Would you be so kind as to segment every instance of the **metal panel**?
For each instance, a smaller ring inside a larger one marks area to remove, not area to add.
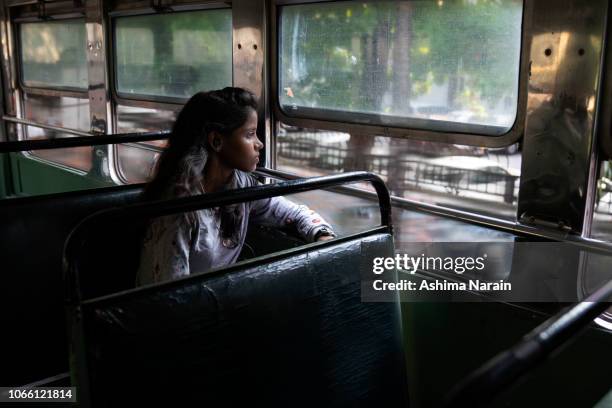
[[[10,19],[9,9],[3,5],[0,5],[0,41],[2,49],[1,57],[2,67],[2,77],[3,93],[5,105],[5,113],[10,115],[20,117],[22,111],[20,101],[20,94],[17,89],[17,81],[15,61],[15,46],[13,36],[13,31]],[[18,140],[18,127],[13,125],[4,125],[6,141],[14,141]]]
[[[266,48],[266,0],[234,0],[232,4],[233,16],[233,82],[234,86],[248,89],[253,92],[259,101],[258,118],[258,134],[266,146],[270,146],[270,136],[271,132],[270,119],[270,114],[268,110],[267,85],[267,70],[265,60]],[[260,159],[260,165],[269,164],[268,151],[264,149],[264,155]]]
[[[594,125],[598,96],[603,43],[607,11],[607,2],[603,0],[584,2],[576,0],[550,1],[535,1],[531,58],[531,74],[529,82],[528,105],[524,143],[518,211],[518,217],[522,222],[537,223],[578,233],[588,232],[590,224],[590,212],[586,209],[591,207],[593,184],[588,182],[595,177]]]
[[[106,55],[105,26],[103,0],[86,0],[86,21],[85,25],[87,38],[88,93],[90,108],[90,132],[100,134],[113,133],[111,117],[110,101],[108,89],[108,78],[106,66]],[[94,151],[94,160],[92,171],[101,178],[109,177],[117,181],[117,177],[112,177],[110,161],[112,146],[95,146]]]
[[[33,95],[51,96],[66,97],[82,98],[86,98],[88,95],[86,91],[73,90],[66,88],[59,88],[55,89],[47,88],[34,88],[23,85],[20,86],[24,93],[27,93]]]
[[[62,19],[77,16],[82,17],[84,13],[83,10],[83,0],[76,1],[72,0],[66,1],[9,1],[5,4],[14,10],[14,17],[20,21],[27,20],[31,21],[53,19],[58,18]]]
[[[157,2],[149,0],[140,0],[120,1],[110,1],[110,16],[121,15],[126,15],[161,12],[166,11],[176,11],[199,10],[214,8],[227,7],[232,3],[228,1],[210,0],[158,0]]]
[[[0,11],[1,25],[0,30],[2,50],[3,87],[6,105],[6,113],[13,116],[18,116],[18,110],[15,96],[16,92],[16,73],[13,34],[10,19],[9,10],[4,7],[0,7]]]

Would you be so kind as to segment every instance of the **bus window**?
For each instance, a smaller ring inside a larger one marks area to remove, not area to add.
[[[604,161],[601,165],[599,176],[597,183],[591,231],[591,238],[607,241],[612,241],[612,161]]]
[[[436,1],[339,2],[284,6],[280,9],[278,95],[281,110],[287,116],[433,130],[494,135],[502,135],[512,128],[517,114],[522,15],[522,2],[517,0],[481,1],[440,0]]]
[[[70,97],[48,96],[28,94],[24,94],[25,119],[48,125],[88,131],[90,120],[89,104],[87,99]],[[28,154],[86,172],[90,171],[92,166],[92,146],[87,146],[73,148],[42,150],[35,150]],[[23,135],[25,139],[51,139],[67,137],[67,135],[56,131],[27,126]]]
[[[24,23],[19,25],[21,66],[21,77],[24,85],[30,87],[88,89],[88,78],[86,54],[86,40],[85,25],[82,20],[66,20],[68,21]]]
[[[276,129],[276,161],[277,169],[306,177],[352,171],[370,171],[382,176],[393,196],[456,208],[467,209],[499,218],[514,220],[516,216],[521,165],[521,153],[518,145],[494,149],[380,136],[374,136],[291,126],[278,121]],[[372,188],[365,184],[359,187]]]
[[[140,99],[149,99],[153,97],[187,98],[199,91],[221,88],[232,85],[232,28],[231,9],[220,9],[157,15],[118,17],[115,21],[115,51],[116,89],[119,96]]]
[[[86,38],[84,20],[63,20],[48,22],[19,23],[18,29],[21,82],[23,86],[23,106],[24,118],[43,124],[89,131],[89,103],[85,93],[88,87],[88,76],[86,52]],[[67,149],[35,150],[27,154],[75,169],[87,172],[92,168],[92,147],[79,147]],[[49,139],[67,137],[60,132],[27,126],[21,129],[21,139]],[[70,90],[83,92],[84,97],[39,95],[35,94],[30,88],[43,88],[61,91]]]
[[[147,182],[153,174],[155,164],[162,148],[166,146],[168,140],[159,140],[128,145],[116,145],[117,163],[116,171],[123,182],[130,183]],[[117,133],[143,132],[156,131],[172,128],[177,112],[172,110],[157,109],[129,106],[118,104],[116,107]]]
[[[120,174],[123,180],[129,183],[140,183],[150,181],[154,174],[155,165],[159,156],[160,152],[156,152],[154,149],[144,148],[128,145],[118,145],[117,148],[119,160],[119,168]]]

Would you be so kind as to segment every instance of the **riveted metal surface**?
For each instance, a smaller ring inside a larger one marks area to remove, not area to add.
[[[106,69],[106,44],[104,32],[104,13],[102,0],[88,0],[86,6],[87,59],[89,80],[88,94],[90,102],[91,128],[92,133],[112,133],[108,127],[111,122],[109,119],[110,114],[108,92],[108,77]]]
[[[87,38],[86,44],[87,48],[88,86],[88,95],[90,106],[90,132],[96,134],[102,134],[113,133],[111,116],[110,101],[108,89],[108,80],[106,50],[104,8],[103,0],[86,0],[86,21],[85,26]],[[120,178],[112,173],[113,166],[110,162],[112,146],[95,146],[93,155],[94,161],[91,172],[98,177],[111,179],[117,182]]]
[[[10,96],[13,88],[10,65],[6,62],[10,60],[9,54],[11,50],[10,50],[8,38],[8,21],[6,11],[4,7],[0,7],[0,41],[1,50],[0,48],[2,59],[2,83],[3,89],[5,110],[10,113],[14,113],[15,110]]]
[[[606,1],[601,0],[586,2],[573,0],[535,2],[531,56],[531,76],[529,82],[527,117],[524,142],[518,210],[518,218],[525,223],[543,222],[550,227],[581,233],[587,228],[590,221],[587,210],[589,204],[589,178],[594,177],[593,170],[594,123],[596,111],[607,5]]]
[[[2,50],[2,61],[3,85],[5,101],[6,113],[15,116],[19,115],[16,101],[16,70],[14,50],[13,35],[10,19],[10,10],[3,6],[0,9],[0,31]]]
[[[270,125],[266,89],[267,79],[265,58],[266,46],[266,0],[234,0],[232,4],[233,38],[233,82],[234,86],[245,88],[253,92],[259,101],[258,120],[258,134],[266,146],[270,145]],[[268,159],[263,157],[259,160],[261,165],[265,164]],[[266,156],[264,148],[262,156]]]

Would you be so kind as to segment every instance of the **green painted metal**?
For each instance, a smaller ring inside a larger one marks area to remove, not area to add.
[[[9,158],[7,154],[0,154],[0,199],[3,199],[9,196],[11,192],[10,189],[10,175]]]
[[[10,154],[10,167],[11,177],[14,187],[14,194],[19,196],[28,195],[38,195],[80,190],[112,186],[113,183],[99,178],[90,176],[77,171],[64,168],[32,158],[26,156],[21,153]]]

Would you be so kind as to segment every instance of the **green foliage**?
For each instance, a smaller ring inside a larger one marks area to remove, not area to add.
[[[334,109],[367,110],[368,106],[364,106],[364,98],[360,97],[363,86],[362,82],[368,71],[372,69],[366,62],[366,47],[363,43],[371,39],[376,28],[385,20],[389,21],[393,7],[393,2],[385,2],[374,5],[366,3],[341,2],[339,3],[303,5],[283,8],[281,35],[281,61],[282,79],[290,79],[282,84],[281,88],[291,88],[295,96],[294,100],[288,102],[303,106],[323,106]],[[295,55],[293,47],[298,48]],[[295,81],[290,78],[300,78]]]
[[[131,93],[183,97],[189,97],[197,91],[215,89],[231,85],[232,75],[232,33],[231,10],[207,10],[206,11],[190,12],[120,18],[116,20],[116,55],[119,91]]]
[[[69,20],[62,22],[48,22],[24,23],[20,24],[21,53],[23,76],[25,83],[34,86],[55,86],[87,89],[88,84],[86,58],[86,37],[84,20]]]
[[[521,3],[514,1],[477,0],[473,1],[460,0],[450,1],[446,0],[443,6],[438,6],[432,2],[430,7],[423,7],[418,18],[414,19],[414,34],[416,46],[410,51],[414,62],[413,81],[425,81],[430,73],[436,83],[441,84],[452,76],[462,77],[466,79],[469,90],[479,94],[489,102],[501,97],[516,85],[518,74],[518,63],[511,64],[519,51],[521,30],[520,21]],[[429,52],[423,53],[424,48]]]
[[[403,81],[406,97],[414,98],[429,93],[434,84],[448,86],[448,109],[466,108],[475,111],[497,103],[504,98],[516,98],[518,78],[518,58],[520,43],[522,2],[515,0],[447,0],[441,1],[380,2],[346,2],[287,6],[282,8],[280,40],[281,100],[282,104],[366,112],[386,112],[392,109],[389,94]],[[409,47],[409,51],[402,54],[398,47]]]

